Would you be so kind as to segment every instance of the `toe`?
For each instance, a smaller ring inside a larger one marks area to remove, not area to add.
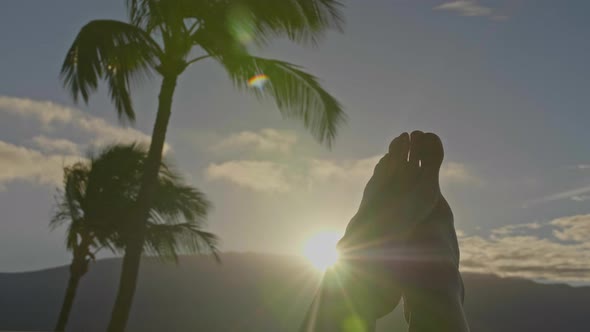
[[[391,155],[392,159],[395,163],[398,163],[407,161],[409,151],[410,147],[410,137],[408,133],[404,132],[404,133],[397,137],[390,143],[389,150],[389,154]]]
[[[442,142],[439,136],[433,133],[426,133],[422,135],[417,153],[423,167],[427,169],[438,170],[440,167],[444,158],[444,151]]]
[[[385,154],[379,161],[375,167],[373,173],[371,180],[375,181],[380,182],[389,174],[389,170],[391,162],[391,157],[389,154]]]
[[[410,143],[409,162],[411,166],[418,166],[420,158],[419,152],[422,142],[422,138],[425,134],[421,131],[417,130],[413,132],[412,132],[410,136]]]

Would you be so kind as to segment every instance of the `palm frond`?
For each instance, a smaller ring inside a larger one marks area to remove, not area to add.
[[[343,24],[342,5],[341,1],[331,0],[287,0],[283,1],[269,0],[238,0],[233,2],[233,7],[229,10],[236,10],[235,8],[243,8],[251,13],[253,19],[252,22],[255,27],[253,37],[263,42],[272,37],[285,35],[291,40],[297,42],[308,42],[317,43],[318,39],[325,33],[326,29],[334,29],[341,30]]]
[[[188,222],[169,225],[149,223],[147,230],[145,248],[146,252],[166,260],[171,260],[176,261],[179,254],[200,253],[211,253],[218,262],[220,259],[218,245],[219,241],[218,237],[211,233],[201,230],[197,225]]]
[[[337,128],[347,120],[341,104],[321,86],[316,77],[304,71],[299,66],[283,61],[268,59],[243,54],[237,55],[230,55],[221,54],[216,57],[228,72],[236,86],[253,93],[259,97],[272,97],[283,115],[288,118],[301,120],[303,124],[319,142],[331,145],[337,133]],[[268,76],[268,84],[261,88],[248,87],[248,80],[259,73]]]
[[[51,228],[67,223],[66,238],[66,247],[70,250],[75,250],[83,237],[90,240],[90,247],[98,249],[107,248],[114,252],[119,253],[124,251],[129,238],[138,231],[130,221],[140,188],[145,161],[147,157],[147,147],[137,144],[107,146],[98,153],[88,153],[88,162],[80,162],[68,167],[64,168],[64,189],[58,192],[56,210],[50,222]],[[217,236],[203,230],[206,215],[211,205],[203,193],[195,188],[185,184],[180,174],[164,160],[161,166],[156,189],[154,204],[151,208],[145,247],[145,252],[167,259],[176,260],[178,253],[210,252],[218,259]]]
[[[73,250],[77,243],[78,235],[85,231],[84,225],[81,221],[83,218],[83,213],[81,205],[83,198],[83,194],[87,181],[87,175],[88,170],[87,166],[82,163],[77,163],[69,167],[64,167],[64,180],[63,178],[64,189],[58,192],[56,199],[56,210],[49,223],[51,229],[54,229],[64,224],[69,222],[67,230],[66,241],[66,249]]]
[[[177,180],[167,179],[159,179],[156,194],[158,198],[154,203],[153,210],[161,216],[164,221],[169,220],[173,222],[180,219],[189,220],[197,222],[205,218],[212,204],[206,198],[204,194],[191,186],[184,185]]]
[[[249,33],[251,38],[259,42],[263,42],[273,37],[285,36],[296,42],[309,42],[316,43],[327,29],[334,29],[341,30],[343,25],[342,4],[339,0],[237,0],[229,1],[203,0],[159,0],[160,5],[174,2],[176,6],[180,6],[183,17],[197,20],[203,28],[210,34],[217,34],[223,31],[231,31],[234,27]],[[156,0],[130,0],[136,3],[154,2]],[[145,4],[141,12],[147,13]]]
[[[342,5],[341,1],[335,0],[237,0],[229,1],[207,0],[126,0],[130,21],[135,25],[150,32],[157,27],[165,34],[165,29],[178,29],[188,19],[194,20],[204,33],[209,35],[247,33],[252,40],[263,43],[274,37],[285,36],[294,42],[312,42],[314,45],[327,29],[334,29],[341,30],[343,24]],[[237,42],[240,37],[234,35]]]
[[[75,101],[81,96],[84,101],[88,103],[89,95],[97,89],[99,80],[105,79],[109,87],[110,96],[114,103],[120,117],[133,121],[135,116],[130,95],[130,84],[133,79],[138,79],[147,74],[157,66],[161,51],[157,43],[144,31],[133,25],[114,20],[95,20],[88,23],[81,29],[68,52],[61,69],[61,77],[65,86],[71,93]]]
[[[178,26],[182,24],[185,18],[187,18],[185,9],[187,8],[186,3],[188,1],[180,0],[126,0],[126,7],[127,5],[129,19],[131,23],[151,33],[155,28],[159,27],[164,30],[168,29],[174,26]],[[189,0],[188,2],[202,2],[204,0]]]

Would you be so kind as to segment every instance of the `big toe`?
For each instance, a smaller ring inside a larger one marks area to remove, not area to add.
[[[437,171],[439,170],[441,165],[444,158],[444,150],[442,142],[439,136],[433,133],[426,133],[421,135],[417,143],[416,150],[417,158],[420,158],[421,168]]]

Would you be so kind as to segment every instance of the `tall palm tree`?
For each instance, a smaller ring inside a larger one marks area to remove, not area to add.
[[[132,218],[138,230],[128,238],[117,296],[108,330],[112,332],[124,330],[133,299],[150,204],[153,200],[156,176],[162,155],[177,79],[191,65],[208,58],[215,60],[225,69],[237,87],[246,89],[261,98],[268,97],[275,101],[283,116],[300,120],[320,142],[330,145],[335,137],[337,128],[344,120],[344,113],[338,101],[321,87],[316,77],[306,72],[299,66],[283,61],[258,57],[249,53],[247,42],[263,46],[271,37],[284,36],[295,42],[315,44],[327,28],[341,28],[341,4],[339,0],[126,0],[130,22],[110,20],[94,20],[85,25],[79,32],[66,56],[61,73],[64,84],[75,100],[81,97],[85,102],[97,88],[99,79],[106,81],[113,102],[121,118],[133,121],[135,116],[130,95],[130,83],[155,72],[162,77],[157,114],[136,208]],[[264,88],[248,89],[248,79],[263,73],[269,82]]]
[[[99,250],[106,248],[119,253],[124,251],[128,235],[134,231],[129,216],[136,201],[147,156],[146,149],[136,145],[119,145],[106,148],[96,156],[90,156],[90,162],[80,162],[64,168],[64,187],[59,196],[57,210],[49,224],[54,228],[67,222],[66,245],[73,255],[70,267],[70,277],[56,326],[54,331],[64,331],[69,317],[80,279],[85,275],[91,262]],[[143,250],[152,255],[176,261],[178,253],[210,252],[217,258],[217,239],[215,235],[201,230],[210,205],[204,195],[194,188],[184,184],[181,177],[173,170],[162,162],[158,171],[155,193],[155,200],[150,208]]]

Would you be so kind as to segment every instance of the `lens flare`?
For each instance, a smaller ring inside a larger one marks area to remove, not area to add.
[[[339,255],[336,246],[342,235],[340,232],[334,231],[327,231],[314,234],[304,245],[303,250],[303,254],[316,269],[320,271],[323,271],[330,267],[337,262]]]
[[[231,8],[228,13],[227,21],[229,33],[244,46],[253,41],[256,27],[253,14],[245,7],[237,5]]]
[[[248,80],[248,86],[250,87],[254,87],[260,89],[262,89],[266,84],[269,80],[268,76],[264,74],[259,74],[255,76],[254,76]]]

